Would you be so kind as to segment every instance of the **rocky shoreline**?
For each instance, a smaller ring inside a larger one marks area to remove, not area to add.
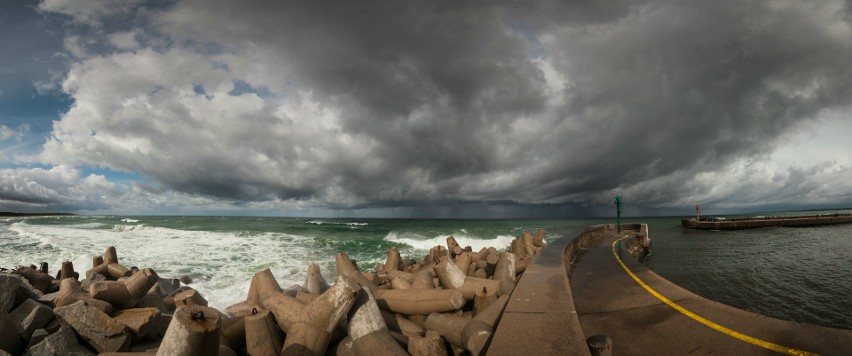
[[[151,268],[126,267],[120,263],[114,247],[108,247],[103,255],[93,256],[93,264],[81,281],[71,262],[64,262],[55,277],[50,275],[47,264],[24,266],[0,274],[0,355],[118,355],[122,354],[155,355],[439,355],[484,354],[502,312],[517,281],[532,257],[544,247],[544,231],[538,230],[534,235],[526,231],[501,252],[495,246],[474,251],[469,247],[461,247],[452,236],[447,237],[447,246],[434,246],[425,257],[415,260],[402,258],[396,247],[387,248],[387,262],[375,266],[372,272],[364,272],[344,252],[336,255],[337,278],[332,285],[327,282],[316,264],[309,264],[304,284],[281,288],[269,269],[257,272],[253,278],[245,301],[220,310],[210,308],[202,295],[178,279],[161,277]]]

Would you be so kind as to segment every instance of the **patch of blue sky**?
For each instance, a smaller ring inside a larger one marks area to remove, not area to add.
[[[202,85],[198,84],[194,84],[193,86],[193,90],[196,94],[205,96],[206,98],[210,99],[211,97],[206,91]]]
[[[192,39],[186,39],[180,44],[184,47],[189,48],[200,54],[213,56],[218,55],[225,53],[225,48],[220,44],[215,42],[207,41],[199,41]]]
[[[248,93],[252,93],[257,95],[262,98],[268,98],[274,96],[274,93],[269,90],[267,86],[253,87],[248,83],[244,81],[240,80],[234,80],[234,89],[228,93],[228,95],[237,96]]]
[[[7,159],[14,156],[23,155],[31,155],[37,153],[52,132],[53,122],[59,119],[63,113],[68,111],[73,101],[70,97],[59,91],[52,91],[48,93],[40,93],[31,85],[18,85],[11,88],[10,92],[5,92],[0,98],[0,124],[15,132],[15,136],[0,141],[0,147]]]
[[[81,176],[84,177],[94,174],[103,176],[108,180],[115,183],[132,182],[145,181],[146,177],[140,174],[134,172],[118,171],[103,167],[87,166],[82,166],[80,169]]]
[[[41,94],[32,86],[21,85],[5,89],[12,89],[0,96],[0,124],[13,128],[27,124],[32,132],[45,132],[51,129],[52,121],[57,120],[63,112],[67,112],[73,102],[72,98],[61,92],[57,91]]]
[[[8,161],[0,160],[0,169],[38,169],[49,170],[54,167],[53,165],[33,162],[22,162]]]

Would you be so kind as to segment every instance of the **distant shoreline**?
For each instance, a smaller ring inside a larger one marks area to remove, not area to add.
[[[0,212],[0,217],[36,217],[59,216],[73,216],[77,214],[69,213],[28,213],[6,212]]]

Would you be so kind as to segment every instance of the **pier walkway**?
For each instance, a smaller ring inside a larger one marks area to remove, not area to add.
[[[793,354],[807,354],[811,353],[829,355],[848,354],[852,348],[852,330],[835,329],[780,320],[738,309],[700,297],[662,278],[631,257],[625,249],[619,256],[616,240],[631,233],[606,230],[601,237],[595,239],[580,256],[570,277],[570,287],[575,309],[585,337],[602,334],[613,340],[613,355],[687,355],[705,354],[728,355],[752,355],[786,353]]]

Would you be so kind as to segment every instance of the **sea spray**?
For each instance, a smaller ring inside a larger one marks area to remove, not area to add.
[[[476,251],[482,246],[506,246],[511,238],[527,228],[554,226],[555,222],[538,222],[526,227],[518,221],[346,219],[310,219],[238,217],[68,216],[70,217],[14,219],[0,223],[0,267],[10,268],[42,261],[58,267],[64,261],[70,261],[81,270],[90,268],[93,255],[105,246],[115,246],[122,254],[122,260],[127,266],[152,267],[164,278],[177,278],[187,274],[193,281],[190,285],[201,292],[213,307],[223,308],[244,297],[251,277],[258,270],[270,267],[284,287],[304,282],[306,272],[304,266],[312,262],[317,263],[328,280],[335,279],[334,254],[344,251],[364,270],[372,270],[376,264],[385,262],[387,246],[398,246],[403,259],[421,258],[431,246],[444,245],[446,236],[454,235],[461,246],[471,245]]]
[[[424,251],[428,251],[431,247],[439,245],[445,245],[447,235],[442,235],[431,237],[427,237],[411,233],[400,233],[395,231],[389,233],[384,239],[393,244],[403,244],[412,248],[418,253]],[[499,235],[491,239],[483,238],[477,238],[472,236],[458,235],[453,235],[460,246],[471,246],[474,251],[478,250],[484,247],[499,246],[503,247],[508,245],[514,237],[507,235]]]

